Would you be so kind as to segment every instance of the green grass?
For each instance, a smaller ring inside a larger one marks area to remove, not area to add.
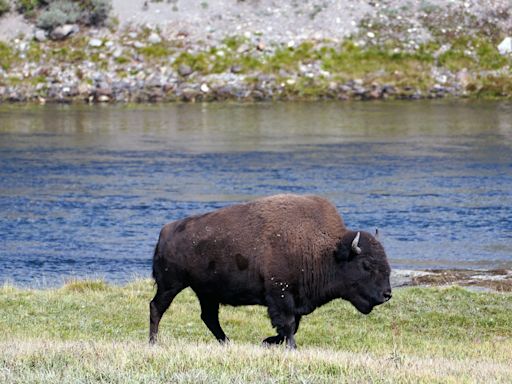
[[[4,70],[8,70],[15,60],[15,56],[13,51],[10,46],[5,43],[1,41],[0,42],[0,67]]]
[[[157,43],[146,46],[139,49],[138,48],[138,52],[148,59],[162,59],[166,60],[173,52],[166,42],[160,42],[162,43]]]
[[[350,38],[340,43],[329,41],[306,41],[291,47],[283,44],[257,48],[244,37],[230,36],[215,46],[204,45],[195,51],[188,51],[180,40],[166,40],[140,48],[134,48],[129,44],[125,45],[123,55],[115,58],[108,52],[91,49],[88,45],[89,37],[79,34],[64,42],[47,41],[43,43],[31,42],[24,52],[13,46],[0,42],[0,67],[5,71],[20,72],[21,65],[27,61],[47,66],[82,63],[86,60],[93,62],[98,70],[105,70],[114,65],[125,77],[137,75],[138,70],[131,71],[128,64],[137,59],[145,60],[148,70],[171,65],[176,72],[182,64],[188,66],[200,76],[234,72],[244,77],[241,81],[255,88],[263,87],[278,100],[306,100],[331,99],[339,96],[356,97],[350,91],[340,94],[339,86],[358,78],[367,91],[387,85],[393,92],[385,94],[389,97],[408,97],[420,90],[427,97],[434,86],[440,82],[448,88],[460,84],[460,92],[464,97],[485,98],[512,98],[512,57],[500,55],[496,47],[498,43],[485,35],[465,36],[454,36],[441,51],[443,39],[421,44],[416,50],[410,50],[391,41],[378,45],[370,43],[363,46],[355,39]],[[33,86],[35,81],[10,76],[2,79],[2,85]],[[451,73],[446,84],[435,75],[446,70]],[[139,36],[142,40],[151,33],[151,29],[143,29]],[[457,84],[459,73],[463,81]]]
[[[111,383],[146,382],[350,382],[512,382],[512,294],[474,293],[461,289],[412,288],[395,290],[393,299],[367,316],[360,315],[350,304],[337,300],[320,308],[304,318],[297,336],[299,351],[288,351],[280,347],[267,349],[260,347],[261,340],[273,333],[264,307],[221,307],[220,321],[232,342],[226,346],[218,345],[200,319],[199,305],[191,291],[187,290],[178,295],[161,322],[159,347],[147,347],[148,321],[148,304],[154,293],[152,283],[144,279],[121,287],[109,285],[101,281],[74,281],[58,289],[32,290],[3,286],[0,293],[0,383],[32,382],[107,382]]]

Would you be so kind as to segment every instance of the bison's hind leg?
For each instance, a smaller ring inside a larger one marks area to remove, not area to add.
[[[150,303],[150,321],[149,342],[153,345],[156,341],[160,319],[169,307],[174,298],[179,292],[185,288],[185,285],[181,284],[176,284],[171,287],[167,287],[163,288],[159,285],[155,295],[153,299]]]

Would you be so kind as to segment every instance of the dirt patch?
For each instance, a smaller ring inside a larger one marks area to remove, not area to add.
[[[415,286],[422,285],[433,286],[456,285],[471,287],[480,287],[489,289],[500,292],[512,292],[512,271],[504,269],[497,269],[485,271],[465,270],[438,270],[437,269],[424,271],[428,274],[412,277],[411,281],[411,285]]]

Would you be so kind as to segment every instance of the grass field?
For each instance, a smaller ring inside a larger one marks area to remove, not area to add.
[[[260,346],[261,339],[274,334],[263,307],[221,308],[221,323],[232,342],[225,346],[218,345],[199,318],[199,306],[192,292],[186,290],[178,296],[162,320],[159,345],[151,348],[147,343],[148,324],[148,304],[154,292],[150,280],[140,280],[122,287],[108,285],[100,281],[72,282],[58,289],[40,290],[21,289],[6,285],[0,288],[0,383],[210,383],[214,382],[241,383],[318,383],[345,382],[352,383],[483,382],[512,383],[512,293],[475,293],[459,288],[407,288],[395,290],[393,299],[367,316],[360,315],[350,304],[337,300],[321,308],[304,318],[297,336],[298,351],[289,351],[282,347],[264,348]]]

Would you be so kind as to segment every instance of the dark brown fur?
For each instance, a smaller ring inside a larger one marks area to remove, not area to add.
[[[267,306],[273,326],[277,329],[278,335],[265,339],[266,344],[286,342],[291,347],[295,347],[294,334],[297,330],[301,316],[309,313],[319,306],[335,298],[348,299],[362,313],[369,313],[373,307],[386,301],[392,296],[389,281],[389,267],[382,245],[371,235],[362,231],[359,243],[362,253],[358,256],[350,247],[357,233],[347,229],[336,209],[328,200],[315,196],[277,195],[223,208],[203,215],[190,217],[167,224],[162,229],[153,260],[153,276],[159,289],[150,305],[150,341],[155,341],[160,319],[176,294],[189,285],[199,298],[202,312],[201,318],[219,341],[227,340],[218,320],[219,303],[235,306],[257,304]]]

